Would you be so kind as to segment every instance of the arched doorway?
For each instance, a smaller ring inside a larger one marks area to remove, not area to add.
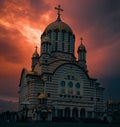
[[[81,108],[80,112],[80,116],[81,118],[85,118],[85,108]]]
[[[73,118],[77,118],[78,116],[78,109],[77,108],[73,108],[72,112],[72,116]]]
[[[65,118],[69,118],[70,116],[70,108],[68,107],[66,108],[65,109]]]

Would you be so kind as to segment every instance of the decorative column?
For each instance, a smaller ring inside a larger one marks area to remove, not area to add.
[[[70,117],[72,117],[72,108],[70,108]]]

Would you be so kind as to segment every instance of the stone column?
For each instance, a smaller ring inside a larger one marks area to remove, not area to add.
[[[57,117],[57,109],[55,109],[55,117]]]
[[[70,108],[70,117],[72,117],[72,108]]]
[[[80,118],[80,108],[78,108],[78,118]]]
[[[63,109],[62,108],[63,112],[63,117],[65,117],[65,110]]]

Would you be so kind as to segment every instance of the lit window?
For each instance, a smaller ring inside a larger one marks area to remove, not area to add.
[[[69,95],[70,94],[73,94],[73,90],[68,90]]]
[[[61,89],[61,93],[65,94],[65,89]]]
[[[76,95],[80,95],[80,91],[78,91],[77,90]]]

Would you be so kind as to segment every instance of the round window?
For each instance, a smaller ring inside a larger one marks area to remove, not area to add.
[[[61,85],[60,83],[61,87],[63,87],[65,86],[65,81],[61,81]]]
[[[80,88],[80,84],[78,83],[77,82],[75,86],[77,87],[75,88]]]
[[[71,82],[69,82],[68,85],[69,88],[72,88],[73,87],[73,83]]]

